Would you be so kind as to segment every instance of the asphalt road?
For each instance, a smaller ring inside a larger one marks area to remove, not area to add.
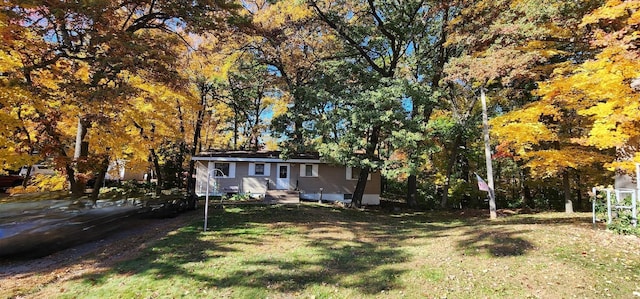
[[[0,203],[0,256],[21,256],[25,257],[42,256],[61,249],[100,238],[106,234],[119,228],[128,218],[136,217],[140,210],[139,206],[110,204],[97,207],[89,207],[67,200],[41,200],[39,201],[32,201]]]

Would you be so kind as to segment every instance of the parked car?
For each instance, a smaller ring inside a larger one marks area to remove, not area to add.
[[[9,175],[1,175],[0,178],[0,189],[4,190],[5,189],[21,185],[24,179],[24,177],[19,175],[11,174],[7,174]]]
[[[33,176],[38,174],[47,175],[54,175],[55,171],[50,167],[44,164],[35,164],[31,166],[31,171],[30,176]],[[19,174],[20,176],[25,177],[27,174],[28,167],[27,166],[20,168]]]

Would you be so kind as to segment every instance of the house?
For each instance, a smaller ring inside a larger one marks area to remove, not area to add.
[[[216,196],[232,193],[241,193],[248,194],[254,197],[263,197],[271,190],[297,191],[301,200],[318,200],[346,202],[350,202],[358,179],[359,170],[349,167],[330,164],[322,161],[317,153],[311,154],[297,154],[286,160],[280,158],[280,151],[262,151],[258,152],[238,151],[228,151],[226,152],[204,152],[192,158],[196,163],[196,195],[205,196],[208,190],[210,196]],[[362,202],[363,205],[378,205],[380,201],[380,193],[381,179],[379,171],[369,175]]]

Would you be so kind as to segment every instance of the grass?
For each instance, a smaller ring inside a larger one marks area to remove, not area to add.
[[[486,215],[473,216],[442,212],[389,214],[377,211],[355,211],[315,205],[295,206],[244,206],[210,211],[209,231],[202,232],[203,220],[196,220],[190,225],[173,232],[143,251],[135,258],[103,271],[48,285],[36,297],[81,298],[537,298],[599,297],[632,298],[640,295],[640,241],[635,237],[626,237],[591,228],[590,214],[567,215],[556,213],[507,216],[494,221],[485,220]]]

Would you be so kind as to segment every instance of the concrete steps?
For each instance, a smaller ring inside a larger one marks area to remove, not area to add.
[[[300,202],[299,193],[298,191],[282,190],[268,190],[265,195],[265,202],[278,203],[286,204],[291,203],[296,203],[296,204]]]

